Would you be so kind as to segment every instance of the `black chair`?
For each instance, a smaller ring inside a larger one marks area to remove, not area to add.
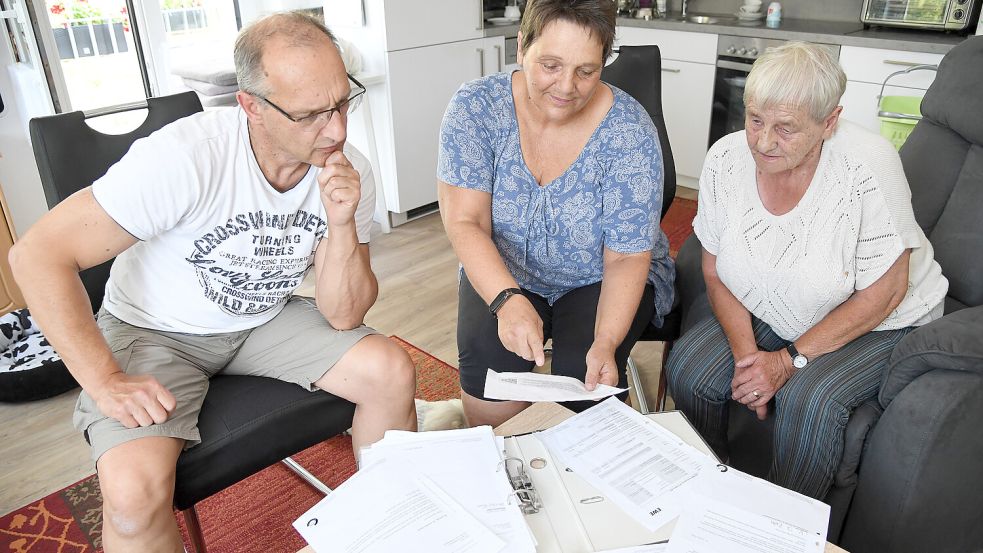
[[[664,187],[661,217],[665,216],[675,196],[676,186],[676,172],[661,105],[661,55],[658,45],[622,46],[614,50],[620,55],[602,70],[602,80],[617,87],[631,95],[646,109],[658,131],[664,164]],[[665,344],[663,359],[668,355],[673,343],[680,335],[681,312],[679,307],[678,294],[675,294],[672,311],[667,314],[661,327],[649,324],[639,339],[641,341],[660,341]],[[627,372],[632,386],[636,391],[640,411],[644,414],[650,412],[635,362],[629,357],[627,364]],[[656,410],[664,410],[666,391],[664,374],[660,374],[657,396]]]
[[[196,503],[265,468],[281,461],[314,487],[326,494],[330,490],[291,460],[289,456],[350,428],[354,412],[354,404],[324,392],[309,392],[296,385],[266,378],[242,376],[217,376],[211,380],[199,417],[200,444],[182,453],[177,464],[174,504],[185,516],[194,551],[202,553],[206,550],[195,508]],[[49,208],[96,180],[126,153],[133,142],[174,121],[203,110],[194,91],[179,94],[147,99],[147,118],[134,132],[118,135],[107,135],[92,129],[86,122],[86,115],[80,111],[32,119],[28,125]],[[101,304],[112,261],[82,272],[81,277],[95,313]]]

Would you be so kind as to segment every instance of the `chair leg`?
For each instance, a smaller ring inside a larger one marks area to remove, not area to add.
[[[650,413],[646,397],[636,365],[630,356],[627,358],[626,370],[631,386],[635,391],[636,397],[638,404],[638,409],[641,414],[646,415]]]
[[[326,496],[332,492],[331,488],[330,488],[289,456],[281,461],[286,466],[308,484]]]
[[[202,533],[199,519],[194,504],[190,507],[182,511],[191,542],[191,553],[207,553],[205,542]]]
[[[667,382],[665,368],[668,355],[674,343],[673,341],[665,341],[661,364],[659,382],[657,390],[656,407],[659,412],[664,411],[667,398]]]

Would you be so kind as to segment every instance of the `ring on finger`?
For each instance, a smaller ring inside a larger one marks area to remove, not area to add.
[[[754,390],[753,392],[752,390],[752,395],[757,399],[758,399],[762,396],[761,395],[758,390]]]

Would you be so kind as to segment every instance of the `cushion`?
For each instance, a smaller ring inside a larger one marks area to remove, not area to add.
[[[237,105],[236,92],[232,92],[216,96],[207,96],[199,94],[199,98],[203,107],[232,106]]]
[[[952,49],[941,61],[935,81],[926,93],[921,104],[921,109],[923,116],[953,130],[966,140],[976,144],[983,144],[983,96],[979,93],[983,85],[983,71],[978,70],[983,62],[983,37],[970,37]]]
[[[201,95],[214,96],[231,93],[238,91],[238,84],[228,85],[218,85],[205,81],[200,81],[193,79],[183,78],[183,83],[190,88]]]
[[[231,56],[227,59],[197,59],[192,62],[172,65],[171,73],[186,79],[190,79],[222,86],[229,86],[237,83],[235,71]]]
[[[912,381],[928,372],[936,369],[969,372],[983,375],[983,330],[983,305],[954,312],[921,327],[904,337],[892,352],[888,367],[883,376],[879,399],[881,406],[886,409],[893,399]]]
[[[0,317],[0,401],[7,402],[29,401],[51,397],[77,387],[77,383],[34,322],[26,308]]]

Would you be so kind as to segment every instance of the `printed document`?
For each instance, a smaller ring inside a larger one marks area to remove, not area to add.
[[[656,544],[652,544],[621,548],[609,550],[605,550],[599,553],[667,553],[667,543],[658,543]]]
[[[588,391],[584,383],[575,378],[565,376],[534,373],[515,373],[509,372],[499,373],[489,368],[486,374],[486,382],[484,392],[486,398],[502,400],[556,402],[584,400],[598,400],[627,391],[627,388],[618,388],[599,383],[593,391]]]
[[[762,540],[769,544],[768,550],[777,553],[821,553],[824,549],[830,510],[829,505],[732,468],[720,465],[718,469],[705,471],[693,485],[690,496],[670,541],[670,552],[700,553],[721,551],[721,544],[727,544],[726,550],[738,552],[762,551]]]
[[[394,551],[409,553],[497,553],[503,550],[506,544],[464,510],[427,478],[408,467],[384,459],[359,471],[294,522],[294,527],[317,553],[386,553]]]
[[[668,545],[667,553],[718,553],[724,551],[731,553],[759,553],[765,551],[772,553],[823,553],[825,546],[825,521],[821,532],[792,524],[783,519],[770,517],[705,497],[694,501],[679,519]]]
[[[705,469],[713,470],[717,463],[656,423],[636,412],[615,397],[609,399],[537,435],[553,455],[647,528],[654,532],[678,516],[686,502],[687,489],[693,479]]]
[[[467,429],[424,432],[387,431],[383,440],[363,450],[361,457],[364,468],[384,460],[413,467],[460,503],[465,511],[487,527],[507,544],[509,553],[535,553],[535,542],[516,501],[511,500],[513,490],[508,480],[502,460],[503,440],[495,436],[490,426],[482,426]]]

